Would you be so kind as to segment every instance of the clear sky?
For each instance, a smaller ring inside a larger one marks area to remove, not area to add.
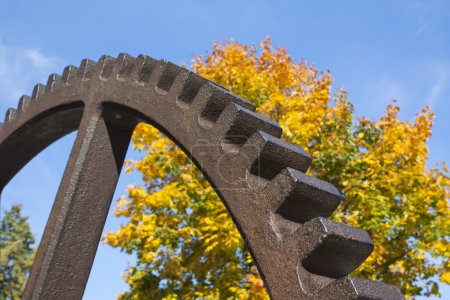
[[[437,117],[430,142],[430,166],[443,161],[449,162],[450,96],[450,2],[442,0],[366,1],[256,1],[252,0],[156,1],[60,1],[2,0],[0,4],[0,115],[4,114],[8,107],[15,107],[21,94],[30,94],[35,83],[46,83],[48,74],[61,72],[66,64],[76,65],[84,58],[98,59],[102,54],[116,55],[122,51],[133,55],[146,54],[156,58],[164,58],[176,63],[189,62],[193,54],[210,50],[214,41],[232,38],[242,43],[257,44],[268,34],[275,44],[286,48],[292,56],[314,64],[320,69],[330,69],[335,79],[335,87],[342,85],[348,91],[358,116],[364,115],[370,118],[380,118],[390,100],[396,98],[401,108],[400,119],[412,120],[415,114],[426,105],[430,105]],[[13,203],[22,203],[36,237],[40,239],[48,215],[75,135],[72,134],[51,146],[23,169],[5,189],[1,199],[1,208],[8,207]],[[121,278],[121,273],[133,258],[107,246],[100,244],[84,299],[112,299],[126,287]],[[137,183],[141,180],[137,175],[125,175],[120,178],[116,198],[122,194],[128,184]],[[120,220],[113,217],[111,209],[105,230],[119,228]],[[444,298],[450,299],[450,290],[448,286],[442,288]],[[140,156],[130,150],[128,157],[135,158]]]

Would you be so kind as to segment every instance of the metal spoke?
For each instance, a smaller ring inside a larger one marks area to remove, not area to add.
[[[101,107],[91,106],[85,110],[74,145],[52,208],[24,293],[24,299],[81,299],[85,288],[114,192],[129,143],[132,131],[117,127],[105,118]]]
[[[373,245],[366,232],[327,219],[341,201],[340,193],[330,184],[305,174],[312,159],[301,149],[280,139],[281,129],[276,123],[256,113],[254,105],[206,79],[164,60],[158,61],[144,55],[134,58],[125,53],[116,58],[105,55],[97,62],[87,59],[83,60],[79,67],[67,66],[61,76],[51,75],[46,86],[36,85],[31,97],[22,97],[17,108],[8,110],[4,124],[0,123],[0,192],[16,173],[36,155],[53,142],[78,128],[78,133],[24,292],[24,299],[81,299],[85,288],[133,129],[138,122],[145,122],[153,125],[175,142],[196,164],[218,194],[243,237],[272,299],[404,299],[397,287],[378,282],[368,281],[346,276],[362,263],[372,250]]]

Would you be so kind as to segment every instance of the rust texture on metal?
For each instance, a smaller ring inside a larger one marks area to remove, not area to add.
[[[97,63],[86,58],[79,67],[67,66],[61,76],[54,74],[49,77],[47,85],[36,85],[31,97],[21,97],[18,108],[8,110],[5,121],[0,127],[0,192],[22,167],[47,146],[68,133],[79,130],[49,217],[24,293],[24,299],[81,299],[84,291],[133,129],[141,121],[155,126],[179,145],[201,170],[218,194],[238,228],[257,265],[272,299],[404,299],[398,289],[394,286],[347,276],[367,258],[373,249],[372,241],[366,232],[327,219],[341,202],[341,194],[330,184],[306,175],[311,159],[301,148],[280,140],[282,129],[274,122],[256,113],[253,104],[232,94],[227,90],[187,70],[164,60],[157,61],[143,54],[135,58],[123,53],[116,58],[102,56]]]

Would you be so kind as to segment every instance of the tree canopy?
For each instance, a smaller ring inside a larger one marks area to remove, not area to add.
[[[265,38],[259,48],[232,41],[216,42],[211,52],[194,57],[192,69],[199,74],[227,88],[233,93],[255,103],[258,112],[276,120],[284,130],[282,138],[303,148],[313,156],[309,174],[332,183],[344,194],[345,200],[332,217],[336,220],[368,231],[375,244],[375,250],[369,258],[353,275],[365,278],[379,280],[397,285],[409,299],[417,295],[439,295],[438,282],[450,283],[450,233],[449,211],[450,179],[445,164],[431,168],[427,167],[428,151],[427,142],[430,137],[434,116],[428,107],[423,108],[411,122],[398,119],[399,108],[393,100],[380,119],[355,118],[353,106],[344,89],[332,87],[333,79],[329,71],[320,71],[302,60],[297,61],[282,48],[273,48],[270,39]],[[107,244],[137,256],[137,261],[123,274],[130,290],[120,295],[120,299],[194,299],[262,299],[267,297],[263,284],[240,235],[217,195],[196,167],[176,145],[150,125],[140,124],[133,134],[133,146],[144,154],[141,160],[128,162],[127,172],[136,171],[142,174],[143,184],[130,186],[126,195],[117,200],[116,217],[125,217],[126,221],[117,232],[108,232],[104,239]]]
[[[22,294],[34,257],[34,252],[31,246],[34,242],[34,237],[30,230],[27,218],[21,215],[21,205],[13,205],[10,210],[5,210],[1,221],[0,244],[0,300],[10,299],[17,300],[22,298]]]

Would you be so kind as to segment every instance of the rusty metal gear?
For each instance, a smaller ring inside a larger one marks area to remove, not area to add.
[[[398,289],[392,285],[346,277],[367,258],[373,249],[373,244],[366,232],[327,219],[341,201],[341,195],[332,185],[305,174],[311,159],[302,149],[280,140],[282,130],[276,123],[256,113],[253,104],[232,94],[227,90],[189,71],[164,60],[158,61],[143,55],[134,58],[126,54],[120,54],[117,59],[103,55],[98,62],[84,59],[79,67],[67,66],[61,76],[54,74],[49,77],[47,85],[36,85],[31,97],[22,96],[17,109],[7,110],[5,123],[0,126],[0,191],[22,167],[47,146],[68,133],[79,130],[24,292],[24,299],[81,299],[83,294],[133,129],[140,121],[154,125],[185,151],[202,171],[222,200],[250,250],[272,299],[404,299]]]

